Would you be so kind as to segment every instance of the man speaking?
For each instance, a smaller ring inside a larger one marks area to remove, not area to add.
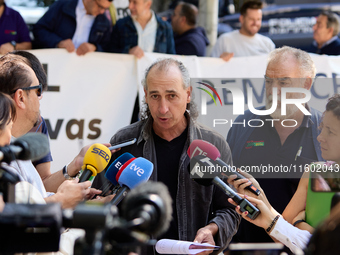
[[[146,70],[143,82],[146,106],[141,115],[142,120],[120,130],[111,139],[111,145],[132,138],[137,138],[137,142],[130,146],[122,148],[118,153],[114,154],[114,158],[126,152],[130,153],[136,157],[143,157],[154,163],[154,170],[150,179],[165,183],[169,190],[173,201],[173,218],[168,231],[162,238],[193,241],[200,243],[208,243],[220,246],[220,251],[226,248],[237,229],[240,219],[231,206],[227,201],[227,197],[217,188],[213,186],[202,186],[192,180],[188,168],[190,160],[186,153],[189,146],[194,139],[200,139],[208,141],[215,145],[222,154],[221,159],[229,164],[232,163],[230,149],[223,137],[215,132],[204,127],[196,122],[197,112],[196,108],[191,100],[192,89],[190,85],[190,79],[188,71],[182,63],[176,60],[170,58],[157,61]],[[93,187],[101,187],[105,179],[102,173],[102,178],[96,178]],[[144,250],[142,254],[153,254],[153,252]]]

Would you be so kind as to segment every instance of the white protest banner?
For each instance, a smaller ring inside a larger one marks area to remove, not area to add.
[[[254,107],[265,106],[265,95],[264,78],[267,62],[268,55],[233,58],[228,62],[214,58],[199,58],[198,62],[201,76],[199,77],[192,76],[191,84],[195,95],[195,101],[198,106],[200,115],[198,121],[206,125],[220,133],[226,138],[228,131],[238,114],[233,114],[234,107],[233,103],[244,103],[244,109],[247,110],[249,101],[248,89],[251,88],[253,93],[252,102]],[[323,112],[328,98],[334,94],[340,92],[340,80],[338,77],[340,74],[340,57],[328,56],[311,54],[317,70],[317,76],[310,91],[311,97],[308,103],[311,107]],[[232,87],[240,92],[244,97],[244,102],[237,102],[233,101],[234,93],[230,93],[230,87]],[[207,85],[215,88],[216,93],[209,89],[205,85],[198,84],[197,82],[202,82]],[[207,92],[212,93],[216,103],[208,96]],[[202,91],[202,87],[206,87],[206,92]],[[222,99],[220,103],[218,96]]]
[[[41,114],[45,119],[49,128],[51,150],[53,159],[52,172],[59,170],[76,156],[84,145],[95,143],[108,143],[111,137],[121,128],[130,124],[134,104],[137,92],[135,68],[135,61],[133,56],[120,54],[90,53],[83,56],[78,56],[74,53],[69,53],[62,49],[38,50],[30,51],[47,67],[48,85],[57,91],[44,92],[41,102]]]
[[[182,61],[189,71],[191,77],[206,80],[218,78],[240,89],[245,97],[245,109],[247,109],[247,88],[252,87],[254,92],[253,102],[255,107],[265,105],[265,97],[263,80],[267,63],[268,55],[248,57],[233,58],[228,62],[215,58],[169,55],[154,53],[146,53],[142,59],[138,60],[132,55],[101,53],[90,53],[84,56],[78,56],[74,53],[68,53],[62,49],[51,49],[47,50],[31,50],[47,68],[49,86],[56,92],[45,92],[41,101],[41,114],[47,121],[50,134],[52,155],[54,159],[52,171],[57,171],[74,158],[81,148],[85,145],[97,142],[108,142],[114,133],[130,123],[132,113],[136,95],[138,90],[140,102],[143,98],[144,93],[141,83],[146,68],[158,58],[171,57]],[[323,112],[328,97],[340,91],[340,81],[338,77],[340,70],[340,57],[311,55],[317,69],[317,78],[311,90],[311,98],[309,105]],[[234,120],[237,116],[233,114],[232,96],[230,92],[217,87],[216,91],[220,96],[222,105],[214,105],[212,98],[206,106],[207,114],[199,116],[198,121],[218,131],[226,138],[231,123],[215,125],[213,121],[217,113],[223,112],[223,119]],[[200,113],[202,108],[202,96],[205,92],[199,89],[199,85],[192,79],[193,90]]]

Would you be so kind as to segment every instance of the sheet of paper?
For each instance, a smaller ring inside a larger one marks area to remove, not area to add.
[[[214,250],[219,248],[218,246],[214,246],[210,244],[205,243],[201,244],[192,242],[175,240],[167,239],[160,239],[156,244],[156,251],[161,254],[195,254],[208,250]]]

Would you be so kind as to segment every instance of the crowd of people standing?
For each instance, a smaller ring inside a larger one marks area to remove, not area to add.
[[[196,110],[192,100],[189,72],[182,63],[171,58],[155,61],[146,71],[142,83],[144,91],[146,108],[141,112],[141,119],[112,135],[111,144],[131,138],[138,138],[137,143],[118,152],[113,151],[112,161],[124,152],[130,152],[135,156],[145,157],[155,164],[155,169],[151,179],[164,182],[168,186],[173,202],[173,219],[164,237],[219,245],[222,252],[232,240],[236,242],[268,242],[275,238],[283,243],[294,252],[296,248],[308,248],[311,254],[317,254],[318,246],[307,245],[314,230],[330,213],[330,196],[322,200],[329,206],[320,214],[315,213],[310,188],[310,175],[299,178],[279,178],[255,180],[252,176],[246,175],[247,179],[240,180],[228,179],[229,184],[261,209],[262,215],[255,221],[250,221],[231,200],[226,200],[221,191],[212,186],[204,187],[192,181],[187,170],[190,160],[185,153],[193,139],[208,140],[220,150],[222,159],[229,164],[237,166],[270,164],[275,165],[307,164],[328,160],[339,166],[339,146],[340,142],[339,117],[339,95],[330,98],[323,114],[313,109],[307,102],[304,106],[312,115],[305,115],[295,107],[288,108],[286,117],[280,115],[280,107],[272,114],[259,116],[247,111],[235,120],[240,122],[255,118],[266,119],[290,119],[298,124],[293,127],[283,127],[279,122],[269,123],[258,129],[238,126],[232,127],[226,138],[196,122]],[[112,0],[57,0],[33,28],[34,45],[39,48],[62,48],[81,56],[94,51],[129,54],[141,59],[145,52],[206,56],[206,46],[210,44],[203,28],[197,26],[198,8],[191,4],[179,1],[174,10],[170,24],[151,10],[152,0],[129,0],[130,15],[118,20],[114,25],[107,12],[112,4]],[[41,96],[46,86],[46,76],[39,61],[31,55],[15,50],[27,50],[33,46],[21,17],[0,0],[0,30],[5,36],[0,36],[0,54],[6,54],[0,58],[0,119],[0,146],[8,145],[11,140],[28,132],[39,124],[43,125],[44,121],[39,112]],[[267,104],[263,109],[269,108],[273,97],[272,92],[275,87],[279,96],[282,88],[288,86],[311,91],[316,72],[315,64],[307,52],[287,46],[277,49],[269,38],[259,34],[262,20],[262,2],[250,0],[244,3],[240,12],[240,29],[220,36],[212,50],[212,56],[228,62],[237,57],[269,54],[265,75],[265,95]],[[63,208],[74,208],[78,203],[101,193],[99,189],[105,184],[104,172],[96,178],[91,187],[91,182],[79,183],[75,180],[65,180],[75,177],[79,171],[87,147],[83,148],[70,164],[52,174],[49,164],[42,165],[19,161],[5,167],[19,174],[22,181],[30,182],[43,203],[60,202]],[[335,13],[321,12],[313,28],[314,38],[309,53],[340,55],[340,40],[337,36],[340,30],[339,19]],[[253,198],[244,188],[249,185],[248,178],[261,192],[261,196]],[[248,147],[249,141],[261,141],[263,146]],[[332,214],[325,224],[330,225],[338,219]],[[302,95],[291,93],[290,98],[300,98]],[[291,233],[284,232],[285,226],[290,229]],[[43,164],[53,159],[49,156]],[[245,220],[240,223],[240,213]],[[151,254],[146,249],[143,254]],[[303,151],[296,155],[303,146]],[[4,204],[0,203],[0,211]]]
[[[190,2],[176,2],[171,18],[171,22],[166,21],[152,10],[152,0],[136,0],[127,2],[130,14],[116,21],[117,15],[113,15],[115,3],[111,0],[57,0],[33,27],[33,48],[64,48],[69,52],[75,51],[80,56],[92,51],[132,54],[139,58],[143,56],[145,52],[155,52],[169,54],[209,56],[221,58],[228,62],[233,57],[267,54],[274,49],[275,45],[271,39],[258,33],[261,28],[263,3],[258,0],[245,1],[241,7],[239,19],[240,29],[220,35],[211,52],[207,53],[206,48],[210,43],[204,28],[198,26],[198,8]],[[19,13],[7,6],[5,2],[1,0],[0,5],[0,55],[15,50],[26,50],[32,48],[32,44],[28,29]],[[340,40],[338,36],[340,28],[338,15],[328,11],[324,11],[316,18],[316,23],[313,27],[313,43],[311,40],[308,52],[319,54],[340,55]]]

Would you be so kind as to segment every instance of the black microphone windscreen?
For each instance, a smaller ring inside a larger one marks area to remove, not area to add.
[[[6,168],[3,164],[0,169],[0,181],[2,182],[14,184],[18,183],[20,180],[19,176],[15,173],[8,170]]]
[[[156,237],[164,233],[169,229],[170,223],[172,219],[172,200],[168,190],[167,186],[160,182],[149,181],[141,184],[129,192],[123,202],[122,207],[123,216],[126,216],[132,220],[131,217],[135,217],[133,215],[127,216],[130,212],[136,209],[136,203],[142,204],[145,200],[146,195],[155,195],[159,197],[162,202],[163,203],[156,208],[159,213],[158,222],[153,224],[149,227],[153,228],[146,231],[148,232]]]
[[[45,156],[49,153],[49,143],[48,139],[46,135],[41,133],[28,133],[16,139],[12,144],[18,146],[22,148],[22,153],[21,151],[18,158],[17,156],[17,159],[22,160],[31,160],[33,161],[38,160]]]

